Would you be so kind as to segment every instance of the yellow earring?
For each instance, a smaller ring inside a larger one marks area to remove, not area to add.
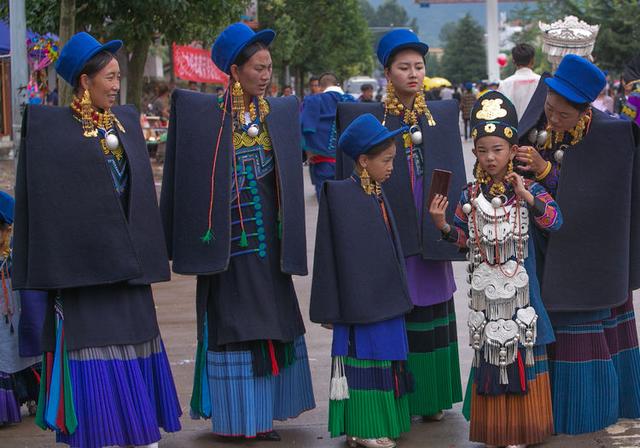
[[[396,94],[395,88],[390,80],[387,82],[386,91],[385,106],[392,114],[396,115],[403,109],[403,105],[399,101]]]
[[[81,117],[84,135],[86,137],[97,137],[98,134],[93,122],[93,107],[91,97],[88,89],[85,89],[81,101]]]
[[[476,166],[474,175],[478,182],[482,184],[485,184],[489,182],[489,178],[487,173],[481,168],[480,164],[476,162]]]
[[[386,90],[387,96],[395,97],[395,89],[391,81],[388,81],[386,86]]]
[[[370,195],[373,193],[374,189],[374,185],[373,185],[369,174],[366,168],[362,168],[362,170],[360,174],[360,180],[361,186],[365,192],[366,194]]]
[[[513,172],[513,160],[510,160],[507,168],[507,173],[509,174]]]
[[[570,132],[572,137],[571,145],[575,145],[582,139],[587,123],[589,119],[588,114],[584,114],[579,120],[575,128]]]
[[[240,124],[244,124],[244,112],[245,114],[244,105],[244,93],[241,84],[237,81],[233,83],[232,92],[232,110],[237,114],[238,120]]]
[[[14,226],[10,225],[5,229],[4,233],[0,234],[0,256],[6,258],[10,255],[11,249],[11,240],[13,228]]]

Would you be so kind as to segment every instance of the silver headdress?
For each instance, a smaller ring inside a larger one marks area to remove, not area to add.
[[[585,57],[591,60],[591,54],[593,50],[599,29],[599,25],[591,25],[581,20],[574,16],[568,16],[563,19],[549,24],[539,22],[539,27],[542,32],[543,45],[542,49],[553,66],[554,72],[557,67],[564,56],[568,54],[574,54]]]

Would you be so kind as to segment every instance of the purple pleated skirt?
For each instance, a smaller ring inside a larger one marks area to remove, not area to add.
[[[21,422],[20,407],[13,388],[11,375],[0,371],[0,425],[16,423]]]
[[[74,447],[93,448],[108,446],[136,446],[154,443],[160,439],[159,427],[168,433],[182,429],[179,420],[181,410],[167,357],[161,337],[157,337],[151,341],[136,345],[121,345],[68,351],[70,377],[72,386],[73,402],[78,424],[73,434],[57,433],[57,441]]]

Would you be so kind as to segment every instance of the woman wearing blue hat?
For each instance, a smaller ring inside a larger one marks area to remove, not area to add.
[[[537,91],[520,123],[521,146],[517,158],[522,171],[535,177],[554,195],[563,211],[564,225],[562,230],[551,236],[536,233],[537,259],[542,282],[542,296],[553,323],[556,339],[549,349],[555,424],[555,432],[573,434],[597,431],[623,418],[640,418],[640,355],[631,292],[640,286],[640,196],[640,162],[632,123],[611,118],[590,106],[606,83],[604,73],[593,64],[580,56],[566,55],[553,77],[546,78]]]
[[[71,107],[28,106],[21,133],[23,137],[17,174],[13,280],[15,288],[46,290],[49,296],[43,332],[43,364],[36,424],[45,429],[55,430],[57,441],[76,447],[131,446],[157,446],[161,428],[168,432],[179,431],[181,410],[167,357],[159,331],[151,287],[152,283],[169,280],[170,275],[153,178],[137,112],[134,108],[115,106],[120,84],[120,70],[114,54],[123,43],[116,40],[103,45],[85,32],[74,35],[63,48],[56,66],[58,74],[73,87],[75,94]]]
[[[333,325],[332,364],[328,428],[333,437],[347,434],[347,442],[351,447],[390,448],[397,446],[394,439],[410,429],[408,398],[412,381],[406,369],[408,346],[404,316],[412,307],[406,280],[404,261],[396,223],[381,186],[391,176],[396,150],[394,136],[406,131],[402,127],[390,133],[372,114],[364,114],[353,121],[341,135],[337,146],[356,163],[352,177],[339,181],[328,181],[323,184],[318,220],[310,311],[311,321]]]
[[[416,389],[409,397],[410,413],[418,418],[427,417],[438,420],[443,417],[443,410],[462,400],[453,294],[456,288],[450,261],[464,259],[457,249],[441,240],[440,233],[426,215],[426,192],[431,182],[432,173],[435,168],[451,171],[451,205],[455,202],[466,181],[458,122],[458,107],[456,101],[436,101],[427,105],[422,87],[425,74],[425,56],[429,48],[409,30],[395,30],[386,34],[379,42],[377,53],[380,63],[384,66],[387,79],[387,95],[383,104],[340,104],[338,110],[338,127],[342,130],[359,115],[370,112],[389,129],[394,130],[406,125],[408,130],[396,136],[397,153],[394,162],[394,176],[385,184],[384,189],[397,222],[403,251],[406,258],[408,283],[414,309],[407,317],[409,348],[408,366],[415,378]],[[338,157],[338,177],[346,178],[351,175],[353,163],[344,157]]]
[[[269,29],[256,33],[243,23],[237,23],[225,28],[212,46],[212,59],[217,66],[231,77],[221,104],[215,96],[177,89],[173,97],[161,199],[166,239],[175,273],[198,276],[196,293],[198,340],[191,410],[192,417],[211,418],[213,432],[221,436],[279,440],[280,436],[273,429],[273,421],[293,418],[315,406],[304,335],[305,331],[291,275],[307,275],[302,172],[299,126],[292,126],[298,119],[298,103],[295,97],[263,98],[271,79],[272,65],[268,47],[276,34]]]
[[[38,396],[39,357],[33,356],[21,357],[19,334],[19,323],[22,316],[22,302],[20,293],[12,290],[11,276],[12,272],[12,242],[15,200],[8,194],[0,190],[0,427],[7,424],[17,423],[21,421],[20,406],[27,402],[30,413],[35,413],[35,402]]]

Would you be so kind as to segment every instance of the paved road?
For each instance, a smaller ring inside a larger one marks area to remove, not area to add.
[[[326,430],[331,333],[307,321],[311,277],[296,277],[294,280],[307,326],[307,342],[317,404],[317,408],[294,420],[276,425],[284,440],[278,444],[252,441],[231,443],[219,440],[209,432],[209,422],[191,420],[188,415],[195,350],[195,282],[192,278],[174,275],[171,282],[154,286],[159,322],[172,367],[179,395],[183,408],[183,431],[173,434],[166,434],[159,445],[164,448],[201,447],[242,447],[265,448],[324,447],[345,447],[344,438],[330,439]],[[444,420],[440,422],[413,424],[410,433],[403,436],[399,441],[399,446],[405,448],[429,447],[442,448],[474,447],[479,445],[468,442],[468,424],[460,414],[460,404],[446,412]],[[640,421],[622,421],[602,432],[577,437],[557,436],[542,446],[550,448],[578,447],[582,448],[629,447],[640,447]],[[0,448],[24,447],[35,448],[55,446],[53,433],[40,431],[34,424],[32,417],[26,417],[22,424],[0,429]],[[466,317],[466,299],[463,290],[465,272],[463,263],[454,263],[454,269],[457,283],[462,291],[456,293],[456,305],[459,323],[458,336],[460,341],[462,377],[465,383],[470,368],[471,350],[465,345],[468,337],[464,322]],[[311,185],[305,176],[305,187],[308,246],[308,257],[311,265],[317,213],[317,205]],[[12,176],[8,171],[13,166],[3,161],[0,165],[0,187],[5,188]],[[465,154],[468,174],[474,161],[469,144],[465,143]]]

